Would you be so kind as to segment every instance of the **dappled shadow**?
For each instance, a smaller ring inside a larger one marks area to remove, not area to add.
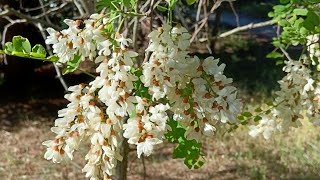
[[[57,78],[55,78],[55,72],[50,70],[43,72],[38,72],[32,76],[28,76],[28,78],[14,81],[8,79],[4,84],[0,85],[0,129],[4,129],[10,131],[17,130],[16,126],[18,126],[20,122],[25,120],[40,121],[44,119],[53,121],[57,115],[57,111],[62,108],[65,107],[68,102],[63,98],[65,93],[64,89]],[[69,86],[89,81],[87,77],[83,75],[68,75],[64,77],[66,82]]]

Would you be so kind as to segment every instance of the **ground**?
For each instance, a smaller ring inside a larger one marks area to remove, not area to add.
[[[320,179],[319,170],[320,170],[319,155],[319,143],[317,142],[320,136],[316,134],[317,129],[309,125],[305,126],[307,127],[292,131],[288,134],[278,135],[272,139],[267,141],[261,138],[253,139],[247,135],[247,129],[243,128],[224,136],[217,134],[215,138],[205,140],[204,151],[206,155],[206,162],[204,166],[197,170],[190,170],[184,165],[182,160],[172,159],[171,154],[175,144],[165,143],[157,148],[154,154],[145,158],[146,170],[146,179],[165,179],[169,180],[190,179],[285,179]],[[76,154],[74,161],[65,162],[60,164],[55,164],[43,158],[45,147],[40,143],[53,137],[53,133],[50,130],[56,116],[55,113],[57,109],[62,107],[67,103],[63,99],[59,98],[58,99],[24,100],[20,102],[1,104],[0,109],[1,122],[0,133],[0,179],[44,179],[48,180],[55,179],[86,179],[81,171],[85,162],[83,157],[86,153],[86,147],[81,148]],[[128,168],[128,179],[143,179],[143,169],[142,160],[138,159],[133,146],[130,153]]]

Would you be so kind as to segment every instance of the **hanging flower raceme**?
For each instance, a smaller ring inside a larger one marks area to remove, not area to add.
[[[118,33],[105,32],[108,20],[102,15],[95,14],[83,22],[69,20],[65,21],[69,28],[58,32],[48,28],[49,35],[46,44],[53,44],[54,51],[59,58],[59,63],[67,63],[79,56],[81,61],[90,60],[96,63],[98,76],[91,82],[86,85],[82,84],[68,88],[71,93],[64,97],[70,101],[66,108],[59,111],[59,117],[55,122],[55,126],[51,129],[56,135],[55,139],[42,143],[48,148],[44,158],[58,163],[67,158],[73,159],[73,154],[85,140],[89,140],[90,148],[85,158],[87,162],[83,170],[88,178],[95,179],[105,178],[110,179],[114,174],[118,161],[122,161],[122,154],[120,154],[120,147],[123,141],[136,145],[138,158],[143,154],[149,156],[154,151],[154,146],[163,142],[166,133],[171,130],[168,121],[172,119],[185,129],[185,137],[201,142],[204,136],[213,136],[217,126],[222,126],[229,122],[234,123],[240,108],[240,101],[236,97],[236,88],[230,85],[232,79],[226,77],[223,73],[226,64],[218,65],[219,60],[210,57],[202,61],[196,57],[190,57],[187,50],[190,36],[185,28],[178,26],[173,28],[167,24],[157,30],[150,33],[150,42],[146,51],[151,53],[149,60],[143,64],[139,70],[134,69],[134,60],[139,54],[128,49],[131,40]],[[139,92],[146,88],[146,93]]]
[[[308,65],[300,61],[285,61],[286,66],[282,70],[288,74],[279,82],[281,89],[275,93],[277,97],[274,102],[274,107],[270,113],[262,116],[262,120],[260,120],[258,125],[254,125],[250,126],[250,130],[249,134],[255,137],[262,133],[264,138],[269,139],[273,132],[286,131],[291,127],[297,127],[301,125],[301,121],[304,117],[303,115],[305,110],[309,120],[315,124],[319,124],[319,82],[317,82],[312,78],[310,69],[306,67]]]
[[[97,55],[102,56],[100,55],[107,56],[111,54],[110,47],[112,43],[106,34],[103,36],[103,30],[107,28],[108,19],[100,14],[94,14],[89,17],[91,18],[83,22],[80,20],[76,20],[76,21],[68,19],[64,20],[65,24],[67,24],[68,28],[61,31],[57,31],[51,28],[47,29],[49,35],[46,41],[46,44],[53,44],[53,51],[59,58],[59,63],[66,63],[74,59],[76,55],[81,57],[82,62],[87,59],[94,60]],[[84,28],[81,28],[83,25],[84,23]]]
[[[213,135],[216,128],[214,126],[220,122],[225,123],[227,122],[236,123],[236,116],[240,110],[240,101],[236,97],[236,88],[229,85],[233,80],[222,74],[226,64],[218,65],[219,60],[209,57],[202,62],[196,57],[190,57],[187,50],[190,36],[185,28],[179,26],[172,28],[166,24],[164,27],[150,33],[150,44],[146,51],[152,51],[149,61],[143,64],[143,74],[141,79],[145,86],[149,88],[149,92],[155,100],[166,97],[172,106],[170,110],[174,113],[174,119],[180,122],[187,130],[185,136],[189,139],[196,139],[199,143],[203,136],[209,136]]]

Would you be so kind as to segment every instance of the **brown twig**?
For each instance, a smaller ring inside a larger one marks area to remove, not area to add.
[[[147,175],[146,172],[146,168],[144,156],[141,157],[143,168],[143,180],[146,180]]]
[[[35,18],[28,15],[26,15],[18,11],[11,8],[5,8],[5,10],[0,13],[0,17],[4,16],[8,16],[13,15],[20,18],[21,19],[23,19],[27,21],[28,22],[32,22],[41,23],[41,24],[46,26],[51,27],[58,30],[59,28],[60,30],[60,27],[55,25],[51,23],[49,23],[40,19]]]
[[[215,2],[210,11],[204,18],[202,21],[202,22],[198,29],[196,29],[192,36],[191,40],[190,38],[190,43],[192,43],[197,35],[207,22],[209,18],[210,15],[219,7],[220,7],[221,3],[224,2],[235,1],[233,0],[219,0]]]
[[[134,17],[133,33],[132,39],[133,43],[132,44],[135,52],[136,50],[137,52],[138,47],[137,46],[137,39],[138,25],[139,17],[137,16]],[[139,1],[140,0],[137,0],[135,6],[135,12],[138,13]]]
[[[4,26],[4,29],[2,35],[2,41],[1,43],[3,48],[4,46],[4,45],[6,42],[5,38],[7,33],[8,29],[15,24],[19,23],[23,23],[28,22],[24,19],[17,19],[19,20],[10,21],[10,23]],[[7,62],[6,56],[2,56],[4,57],[3,60],[3,61],[5,65],[9,64]]]
[[[39,18],[49,15],[53,13],[59,12],[60,11],[69,4],[71,3],[69,2],[65,2],[67,3],[63,3],[59,6],[51,9],[39,15],[33,17],[35,18]]]
[[[201,10],[201,8],[203,4],[203,0],[199,0],[197,11],[196,16],[196,22],[199,22],[200,18]],[[198,24],[195,24],[195,32],[198,28]]]

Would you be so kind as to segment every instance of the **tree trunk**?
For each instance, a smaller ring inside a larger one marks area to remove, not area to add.
[[[123,160],[118,162],[116,170],[116,179],[119,180],[127,180],[127,175],[128,159],[129,149],[129,145],[126,139],[123,139],[122,146],[120,148],[120,153],[122,154],[123,158]]]
[[[127,141],[128,140],[123,137],[124,130],[123,132],[123,129],[121,133],[123,138],[122,141],[120,148],[120,153],[123,157],[123,159],[122,161],[118,161],[116,169],[116,173],[115,178],[117,180],[127,180],[127,175],[128,159],[129,149],[129,145]],[[128,119],[128,117],[124,117],[123,122],[123,124],[126,124]]]

